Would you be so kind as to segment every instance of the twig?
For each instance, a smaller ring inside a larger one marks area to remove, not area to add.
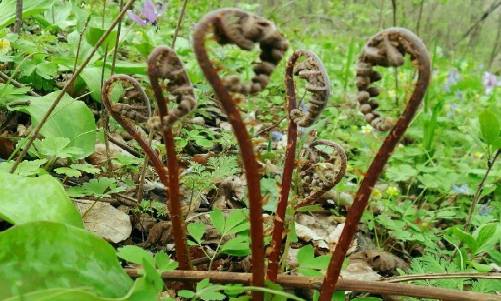
[[[454,43],[453,48],[454,48],[464,39],[469,36],[472,31],[483,21],[498,8],[501,6],[501,1],[497,2],[493,2],[490,6],[480,17],[475,23],[471,25],[467,31]]]
[[[4,73],[5,72],[0,71],[0,79],[4,81],[5,84],[12,83],[12,85],[13,85],[18,88],[22,88],[26,87],[26,86],[18,82]],[[36,96],[36,97],[40,96],[39,94],[31,90],[31,88],[29,88],[28,94],[29,94],[32,96]]]
[[[182,22],[184,18],[188,0],[184,0],[183,4],[178,20],[173,37],[171,44],[171,48],[174,49],[175,49],[175,44],[179,33],[180,27],[181,29]]]
[[[112,63],[111,68],[111,75],[114,75],[115,71],[117,56],[118,53],[120,36],[121,32],[122,20],[120,20],[117,27],[117,34],[113,51]],[[119,3],[119,9],[121,10],[123,6],[123,0],[120,0]]]
[[[369,40],[360,59],[361,63],[366,64],[365,68],[358,72],[359,77],[365,81],[365,76],[371,74],[372,64],[378,65],[395,66],[403,64],[402,54],[394,51],[389,40],[396,41],[410,54],[417,66],[419,73],[414,90],[403,113],[386,138],[372,162],[362,181],[346,218],[345,225],[330,261],[326,275],[322,284],[322,288],[319,299],[321,301],[330,301],[336,286],[345,257],[346,253],[355,234],[360,220],[366,207],[373,188],[387,161],[412,120],[424,96],[431,77],[431,62],[425,46],[420,39],[411,32],[402,28],[393,28],[382,31]],[[386,57],[376,56],[370,47],[379,47],[385,49]],[[359,88],[365,93],[366,85],[360,85]],[[362,76],[362,71],[367,74]],[[373,91],[375,89],[367,88]]]
[[[136,0],[129,0],[119,14],[112,23],[106,32],[103,33],[103,34],[97,42],[95,46],[80,67],[74,73],[70,79],[68,80],[63,88],[33,131],[32,131],[30,136],[21,153],[16,160],[11,169],[9,173],[13,173],[24,158],[36,138],[39,134],[41,129],[48,119],[63,97],[67,91],[73,84],[76,79],[88,64],[98,49],[109,35],[120,20],[126,12],[135,1]]]
[[[141,157],[141,154],[137,151],[125,143],[122,142],[118,140],[112,136],[108,133],[107,136],[109,140],[109,141],[118,146],[124,150],[128,152],[132,155],[136,157]]]
[[[265,273],[264,268],[264,260],[265,256],[263,236],[262,200],[260,189],[260,182],[259,168],[254,152],[254,148],[241,116],[229,91],[245,94],[258,92],[266,86],[269,76],[282,57],[288,46],[287,42],[269,21],[249,14],[243,11],[234,9],[223,9],[208,13],[196,26],[193,36],[194,50],[199,64],[205,76],[211,85],[221,105],[231,124],[239,146],[247,182],[250,216],[252,260],[252,284],[256,286],[263,286]],[[210,60],[205,45],[206,37],[210,32],[214,33],[219,43],[231,43],[236,44],[242,49],[251,50],[256,42],[260,42],[262,52],[260,56],[262,62],[254,66],[256,82],[250,85],[242,85],[237,77],[223,82]],[[253,292],[253,300],[262,300],[262,293]],[[245,28],[242,23],[244,17],[247,22]],[[265,35],[269,40],[261,41]],[[234,29],[240,26],[239,30]]]
[[[454,301],[501,301],[501,296],[467,291],[459,291],[448,289],[407,284],[391,283],[345,279],[339,279],[338,286],[338,290],[351,291],[366,292],[383,295],[394,295]],[[251,283],[252,274],[248,273],[223,272],[201,271],[171,271],[162,273],[162,277],[166,283],[173,281],[189,281],[196,282],[207,278],[216,283],[226,283],[230,284],[234,283],[247,284]],[[284,275],[278,275],[276,283],[288,288],[317,289],[320,287],[322,279],[319,277],[307,277]],[[126,269],[127,273],[134,278],[140,277],[140,271],[137,269]]]
[[[486,181],[490,172],[501,152],[501,149],[498,149],[493,157],[488,160],[487,165],[487,169],[481,181],[478,186],[472,201],[466,221],[464,228],[466,231],[470,227],[473,214],[478,203]]]
[[[459,279],[463,278],[480,279],[501,279],[501,273],[497,272],[489,272],[485,273],[473,272],[457,272],[455,273],[435,273],[419,274],[398,276],[382,280],[382,281],[392,283],[412,281],[419,280],[446,279]]]

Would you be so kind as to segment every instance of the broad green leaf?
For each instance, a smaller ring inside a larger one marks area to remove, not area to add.
[[[96,174],[100,173],[101,170],[100,169],[95,167],[94,165],[85,163],[87,164],[71,164],[70,167],[77,170],[88,173],[92,174]]]
[[[52,6],[55,0],[23,0],[23,17],[28,17],[44,11]],[[16,0],[3,0],[0,4],[0,29],[14,22],[15,20],[16,4]]]
[[[83,174],[80,171],[72,168],[64,167],[60,167],[53,170],[58,174],[61,174],[66,176],[69,177],[79,177]]]
[[[45,137],[66,137],[70,139],[68,147],[72,147],[72,154],[75,159],[83,158],[93,153],[96,136],[96,129],[94,117],[92,112],[84,102],[76,100],[69,96],[65,95],[42,128],[40,133]],[[19,107],[13,108],[30,114],[34,125],[38,124],[49,108],[59,93],[59,90],[42,97],[29,97],[30,105]]]
[[[498,229],[498,223],[489,223],[491,224],[486,224],[482,226],[481,227],[476,234],[475,237],[478,248],[477,252],[487,251],[492,248],[489,248],[489,245],[495,241],[492,240],[496,238],[496,233]]]
[[[39,177],[25,177],[3,172],[0,172],[0,211],[0,217],[10,223],[15,224],[20,224],[38,221],[51,221],[69,224],[78,227],[83,228],[83,223],[79,213],[75,206],[66,194],[63,185],[50,175],[43,175]]]
[[[250,254],[249,238],[246,236],[236,236],[235,238],[231,239],[224,244],[223,244],[221,248],[221,252],[227,254],[235,256],[246,256]]]
[[[65,137],[48,137],[41,140],[39,139],[34,141],[33,145],[37,152],[39,157],[46,158],[66,158],[71,157],[71,150],[67,148],[70,143],[70,139]]]
[[[221,210],[216,209],[211,212],[210,211],[210,216],[212,224],[219,233],[223,234],[225,231],[225,219],[223,214]]]
[[[159,271],[161,273],[174,270],[178,267],[178,263],[170,258],[164,251],[161,251],[155,254],[155,263],[156,267]]]
[[[196,296],[195,292],[187,290],[181,290],[177,292],[177,294],[178,296],[183,298],[190,299]]]
[[[53,289],[47,289],[31,292],[14,297],[5,299],[4,301],[50,301],[116,301],[124,300],[127,298],[110,298],[100,297],[95,294],[88,289],[84,288],[73,288],[69,289],[65,288],[57,288]]]
[[[30,161],[28,160],[23,160],[18,166],[14,174],[22,176],[32,176],[42,174],[47,172],[41,167],[47,162],[47,159],[39,159]],[[6,162],[0,163],[0,172],[4,172],[9,173],[15,161],[8,161]]]
[[[206,278],[197,283],[196,287],[196,291],[198,292],[202,290],[203,289],[207,288],[210,284],[210,279]]]
[[[67,288],[88,287],[99,296],[108,297],[120,297],[125,296],[132,285],[132,281],[122,269],[118,261],[113,248],[106,242],[90,232],[68,225],[46,221],[17,225],[0,234],[0,296],[1,300],[37,290],[55,288]]]
[[[487,144],[493,145],[496,144],[498,139],[499,139],[501,128],[500,122],[497,117],[495,113],[488,109],[480,113],[479,118],[480,127],[482,136]]]
[[[151,264],[153,265],[154,263],[154,259],[152,253],[146,250],[145,250],[138,246],[134,245],[128,245],[117,249],[116,255],[121,258],[127,261],[128,262],[138,264],[143,264],[143,261],[146,260]]]
[[[187,225],[187,230],[190,235],[196,243],[201,244],[203,235],[204,235],[205,231],[205,225],[201,223],[191,223]]]
[[[462,230],[457,227],[453,227],[450,231],[451,231],[453,235],[457,238],[463,243],[467,245],[471,250],[471,251],[475,253],[478,247],[477,243],[472,235]]]
[[[151,262],[147,258],[143,258],[142,264],[143,266],[143,277],[138,279],[134,284],[132,295],[126,300],[131,301],[156,300],[158,300],[158,297],[162,290],[163,286],[163,281],[160,274],[154,267]]]
[[[297,260],[300,265],[307,263],[309,261],[314,258],[314,250],[312,245],[308,244],[300,248],[297,254]]]
[[[91,66],[86,68],[81,72],[80,76],[84,81],[87,86],[87,88],[90,92],[92,98],[96,101],[100,103],[101,101],[101,87],[102,67],[95,67]],[[105,68],[104,79],[105,81],[111,74],[110,69]]]
[[[239,209],[237,210],[232,210],[229,214],[226,219],[225,232],[234,233],[240,232],[245,230],[248,229],[249,225],[247,221],[247,210],[243,209]]]

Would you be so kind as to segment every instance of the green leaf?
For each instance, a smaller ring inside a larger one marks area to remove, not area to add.
[[[225,231],[225,219],[223,213],[218,209],[216,209],[211,212],[210,213],[211,222],[212,224],[219,233],[223,234]]]
[[[138,246],[134,245],[128,245],[117,249],[116,255],[120,258],[124,259],[128,262],[138,264],[143,264],[144,260],[148,261],[151,265],[154,265],[154,259],[152,253],[146,250],[145,250]]]
[[[90,292],[88,288],[73,288],[69,289],[65,288],[57,288],[53,289],[49,289],[39,290],[31,292],[10,298],[5,299],[2,301],[49,301],[47,300],[54,301],[115,301],[124,300],[127,298],[122,298],[112,299],[98,296],[92,292]]]
[[[177,292],[177,294],[178,296],[183,298],[190,299],[196,296],[195,292],[187,290],[181,290]]]
[[[469,247],[472,252],[475,253],[478,247],[477,243],[472,235],[462,230],[457,227],[453,227],[448,231],[451,231],[454,236]]]
[[[20,224],[44,220],[64,223],[83,228],[83,223],[79,213],[75,206],[65,193],[64,188],[57,180],[49,175],[45,175],[38,177],[24,177],[7,173],[0,172],[0,181],[1,185],[0,194],[0,218],[12,224]]]
[[[312,245],[308,244],[309,245],[306,245],[301,248],[300,249],[297,254],[297,260],[300,265],[308,262],[312,259],[314,258],[314,250]]]
[[[41,174],[46,173],[44,169],[40,167],[47,162],[47,159],[38,159],[30,161],[28,160],[23,160],[18,166],[14,174],[22,176],[32,176]],[[9,173],[15,161],[9,161],[7,162],[0,163],[0,172],[4,172]]]
[[[488,251],[489,247],[489,246],[494,239],[496,239],[496,235],[495,235],[498,229],[498,224],[496,223],[489,223],[491,224],[486,224],[480,227],[480,228],[476,234],[475,237],[478,248],[477,252]]]
[[[77,170],[88,173],[93,174],[97,174],[101,172],[101,170],[100,169],[95,167],[94,165],[85,163],[86,164],[71,164],[70,167]]]
[[[149,260],[149,258],[143,258],[142,264],[143,268],[143,277],[139,278],[134,284],[131,296],[126,300],[131,301],[157,300],[159,295],[163,288],[163,281],[159,272],[157,271]]]
[[[87,87],[91,94],[91,97],[96,101],[100,103],[101,101],[101,83],[102,67],[95,67],[91,66],[86,68],[81,72],[80,76],[84,81]],[[110,69],[105,69],[104,79],[107,79],[111,74]]]
[[[65,137],[70,139],[69,147],[74,147],[73,153],[73,158],[78,159],[86,157],[94,152],[94,147],[96,136],[96,129],[94,117],[92,112],[84,102],[76,100],[67,95],[65,95],[42,128],[40,133],[45,137]],[[56,91],[43,97],[29,97],[30,104],[26,106],[15,107],[14,109],[26,112],[31,115],[33,125],[37,125],[45,114],[59,93],[60,92]]]
[[[227,233],[237,233],[249,229],[249,224],[247,221],[247,210],[243,209],[240,209],[236,210],[232,210],[229,214],[226,220],[225,231]]]
[[[71,157],[71,149],[68,149],[68,145],[70,144],[70,139],[65,137],[48,137],[41,140],[39,139],[34,141],[33,145],[37,152],[40,158],[66,158]]]
[[[8,230],[0,233],[0,296],[0,300],[41,289],[87,287],[100,296],[107,297],[120,297],[126,295],[133,282],[122,269],[115,255],[114,249],[106,242],[90,232],[68,225],[44,221],[13,226]]]
[[[52,6],[55,0],[23,0],[23,18],[31,16],[44,11]],[[0,4],[0,13],[1,11],[0,20],[0,29],[14,22],[15,21],[16,5],[16,0],[3,0]]]
[[[197,283],[196,288],[196,292],[198,292],[204,289],[210,285],[210,279],[206,278]]]
[[[224,244],[223,244],[221,248],[221,252],[227,254],[235,256],[246,256],[250,254],[249,239],[247,236],[236,236],[235,238],[231,239]]]
[[[207,290],[209,291],[205,291],[199,295],[202,300],[208,301],[217,300],[223,300],[227,297],[225,295],[217,291],[213,290]]]
[[[80,171],[72,168],[64,167],[60,167],[53,170],[58,174],[61,174],[70,177],[79,177],[83,174]]]
[[[164,251],[161,251],[155,254],[155,264],[160,273],[166,272],[167,271],[171,271],[175,270],[178,266],[178,263],[170,258]]]
[[[496,144],[499,138],[501,129],[500,122],[497,116],[492,110],[488,109],[480,113],[479,118],[480,127],[482,136],[486,143],[492,145]]]
[[[202,238],[205,232],[205,225],[201,223],[189,223],[187,227],[188,232],[192,238],[193,238],[196,243],[201,244],[202,242]]]
[[[99,197],[107,196],[113,193],[124,191],[126,189],[123,187],[119,187],[117,184],[115,179],[105,177],[91,179],[89,182],[83,184],[80,186],[73,186],[68,189],[68,195],[72,197],[92,196]]]

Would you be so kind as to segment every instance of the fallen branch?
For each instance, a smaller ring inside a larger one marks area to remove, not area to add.
[[[7,84],[8,83],[12,83],[15,87],[20,88],[26,87],[26,86],[18,82],[4,73],[5,72],[0,71],[0,82],[2,82],[2,81]],[[32,96],[40,96],[40,95],[33,91],[31,89],[27,92]]]
[[[497,272],[477,273],[479,272],[457,272],[455,273],[435,273],[419,274],[398,276],[382,280],[382,281],[390,283],[405,282],[409,281],[422,280],[445,279],[459,279],[463,278],[478,279],[501,279],[501,273]]]
[[[337,286],[338,290],[365,292],[376,294],[406,296],[420,298],[427,298],[444,300],[465,301],[501,301],[501,296],[487,294],[468,291],[459,291],[448,289],[407,284],[389,283],[381,281],[369,281],[345,279],[338,279]],[[165,282],[173,281],[194,282],[209,278],[212,282],[219,283],[230,283],[251,284],[252,274],[248,273],[222,272],[206,271],[172,271],[161,274]],[[278,275],[276,283],[289,288],[319,289],[323,279],[320,277],[306,277],[286,275]],[[140,276],[139,269],[126,269],[129,276],[136,278]]]

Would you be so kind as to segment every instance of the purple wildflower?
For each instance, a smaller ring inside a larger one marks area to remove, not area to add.
[[[130,10],[127,13],[129,18],[140,26],[144,26],[148,24],[152,25],[157,26],[157,22],[159,17],[165,12],[166,5],[162,3],[155,3],[151,0],[145,0],[143,7],[139,15]]]
[[[497,81],[497,77],[493,74],[489,72],[485,71],[487,72],[484,72],[483,81],[483,83],[485,91],[486,94],[490,94],[494,89],[497,85],[501,85],[501,81],[499,84]]]
[[[447,77],[447,81],[445,85],[444,84],[444,89],[448,92],[450,91],[451,87],[457,83],[460,79],[460,75],[458,71],[459,70],[453,69],[451,70],[450,70]]]
[[[490,205],[489,207],[489,203],[485,203],[487,204],[481,204],[479,210],[479,215],[482,216],[487,216],[491,214],[493,210],[493,209]]]
[[[452,191],[455,193],[463,195],[471,195],[471,192],[469,186],[466,184],[464,184],[460,185],[454,184],[452,186]]]
[[[272,141],[273,141],[277,142],[282,140],[283,136],[283,133],[279,131],[271,131],[271,137]]]
[[[457,109],[458,109],[458,105],[455,103],[451,103],[453,104],[450,104],[449,110],[447,114],[448,117],[452,117],[454,116]]]

